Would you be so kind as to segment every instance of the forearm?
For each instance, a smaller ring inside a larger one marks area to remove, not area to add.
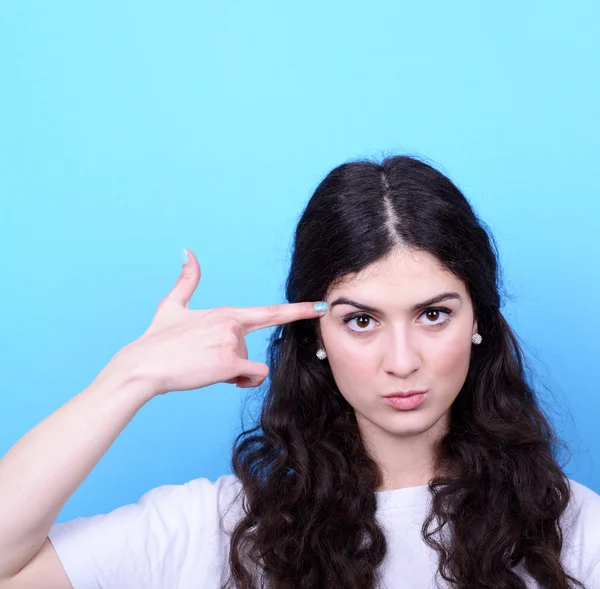
[[[103,372],[90,385],[24,435],[0,461],[0,580],[15,574],[32,559],[42,546],[61,509],[140,408],[148,399],[143,383],[127,379],[117,371]]]

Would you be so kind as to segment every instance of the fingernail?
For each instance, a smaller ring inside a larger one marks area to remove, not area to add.
[[[315,312],[323,312],[327,311],[328,307],[328,303],[326,302],[318,302],[313,305]]]
[[[183,265],[185,265],[189,262],[189,258],[186,247],[185,249],[184,247],[181,252],[182,262]]]

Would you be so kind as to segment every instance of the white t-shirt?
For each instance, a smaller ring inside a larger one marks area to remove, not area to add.
[[[52,527],[49,535],[74,589],[218,589],[226,580],[229,572],[228,563],[229,543],[227,535],[241,516],[241,496],[234,502],[242,483],[233,475],[222,475],[215,483],[203,477],[181,485],[166,485],[149,490],[137,503],[121,507],[107,514],[75,519]],[[427,485],[377,492],[377,520],[384,528],[388,542],[388,551],[382,566],[382,589],[428,589],[448,586],[437,573],[438,555],[425,544],[421,537],[421,527],[431,504]],[[585,584],[586,589],[600,589],[600,495],[569,478],[573,498],[561,519],[564,535],[562,562],[567,571]],[[540,588],[519,566],[516,570],[528,583],[528,588]]]

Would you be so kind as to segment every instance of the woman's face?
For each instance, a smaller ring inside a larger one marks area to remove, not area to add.
[[[334,378],[342,395],[354,409],[360,426],[380,429],[399,436],[412,436],[427,431],[445,417],[466,379],[472,346],[471,336],[477,331],[472,305],[463,282],[443,267],[429,254],[410,249],[394,250],[391,255],[332,287],[326,298],[329,305],[329,312],[319,320],[322,340]],[[407,390],[426,390],[424,403],[411,410],[400,410],[387,403],[383,397],[392,393]],[[433,303],[426,302],[446,294],[446,299]],[[363,305],[374,310],[360,309]]]

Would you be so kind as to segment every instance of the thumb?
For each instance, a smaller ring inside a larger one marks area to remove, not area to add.
[[[180,274],[173,288],[166,298],[182,306],[187,309],[191,298],[197,287],[200,281],[201,271],[199,263],[197,259],[191,250],[185,248],[182,252],[183,260],[184,264]]]
[[[265,364],[241,358],[239,362],[237,372],[244,380],[246,379],[256,386],[262,383],[267,378],[269,371],[269,367]]]

